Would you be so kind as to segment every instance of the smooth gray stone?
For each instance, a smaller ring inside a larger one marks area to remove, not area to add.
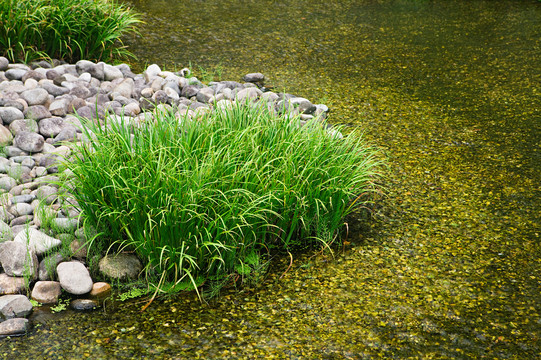
[[[39,267],[38,273],[39,277],[39,280],[43,281],[50,280],[58,278],[57,277],[56,269],[58,264],[65,260],[64,256],[60,253],[56,253],[46,257],[40,262]]]
[[[244,76],[242,80],[246,82],[255,83],[264,81],[265,77],[262,73],[249,73]]]
[[[42,136],[47,137],[54,137],[60,133],[63,128],[64,124],[63,118],[59,117],[52,117],[43,119],[38,123],[39,127],[39,132]]]
[[[61,86],[55,85],[54,82],[50,82],[46,81],[47,82],[43,82],[39,85],[51,95],[55,97],[57,97],[68,93],[69,89],[66,88]],[[55,70],[50,70],[53,71]]]
[[[14,236],[10,226],[4,222],[5,221],[0,220],[0,242],[11,241],[13,240]]]
[[[8,145],[12,143],[13,137],[12,132],[7,128],[2,125],[0,125],[0,147]]]
[[[37,133],[39,128],[38,129],[38,125],[36,121],[31,119],[20,119],[14,121],[9,125],[9,129],[13,135],[17,135],[19,133],[24,131]]]
[[[38,105],[42,105],[46,103],[48,99],[48,93],[45,89],[39,88],[35,88],[37,89],[26,90],[21,93],[21,97],[27,102],[29,106]]]
[[[5,319],[22,318],[28,316],[32,311],[33,307],[31,303],[27,297],[23,295],[18,294],[16,295],[6,295],[0,296],[0,316]]]
[[[0,263],[6,274],[10,276],[16,276],[21,277],[27,275],[33,279],[37,277],[38,263],[37,257],[32,249],[28,249],[25,243],[11,241],[0,243]]]
[[[22,111],[14,107],[0,107],[0,117],[3,122],[4,123],[9,125],[10,124],[14,121],[20,119],[24,119],[24,115]]]
[[[32,228],[28,228],[15,236],[13,242],[17,242],[23,244],[28,247],[39,256],[44,254],[61,245],[61,241],[50,236],[36,229]]]
[[[0,71],[4,71],[8,69],[9,62],[8,59],[2,56],[1,58],[0,56]]]
[[[89,311],[98,308],[98,302],[94,300],[88,299],[75,299],[70,302],[70,307],[75,310],[80,311]]]
[[[35,201],[36,196],[31,194],[26,194],[22,195],[14,196],[11,201],[12,201],[13,204],[22,203],[31,203],[34,199]]]
[[[33,219],[33,215],[22,215],[17,217],[16,217],[10,222],[10,226],[13,228],[15,226],[22,225],[26,225],[30,223]]]
[[[6,177],[0,177],[0,189],[4,190],[7,192],[9,192],[12,188],[16,186],[17,184],[16,180],[8,176]]]
[[[144,72],[145,81],[148,83],[158,76],[161,71],[160,67],[156,64],[150,64]]]
[[[28,155],[28,152],[24,151],[21,149],[15,146],[5,146],[4,149],[5,154],[9,157],[24,155]]]
[[[30,327],[29,320],[25,318],[12,318],[14,319],[9,319],[0,323],[0,336],[20,336],[26,334]]]
[[[24,277],[16,277],[10,276],[4,273],[0,273],[0,295],[17,294],[23,294],[26,290],[26,282]]]
[[[32,105],[27,108],[24,112],[24,116],[28,119],[32,119],[38,121],[42,119],[51,117],[52,116],[48,109],[45,106],[41,105]]]
[[[55,144],[63,141],[67,141],[72,142],[77,140],[77,132],[75,127],[74,126],[65,124],[63,128],[54,139],[53,144]]]
[[[111,81],[116,79],[123,78],[123,74],[121,70],[111,65],[103,63],[104,71],[104,80],[107,81]]]
[[[57,272],[59,281],[63,289],[70,293],[70,294],[79,295],[85,294],[91,291],[93,282],[87,269],[82,263],[75,261],[71,261],[69,262],[62,262],[57,267]]]
[[[10,210],[12,211],[10,211],[14,216],[18,217],[26,215],[32,215],[34,211],[34,207],[30,204],[22,202],[23,203],[17,203],[13,205],[12,206]]]
[[[24,151],[32,153],[39,152],[43,149],[45,141],[42,135],[30,132],[22,131],[15,136],[13,143],[13,145]]]
[[[28,70],[20,69],[16,68],[12,68],[5,71],[5,75],[7,79],[12,80],[21,80],[22,78]]]
[[[46,78],[44,74],[38,71],[34,70],[30,70],[25,73],[21,79],[21,81],[26,82],[26,80],[31,79],[35,79],[33,80],[39,81]]]

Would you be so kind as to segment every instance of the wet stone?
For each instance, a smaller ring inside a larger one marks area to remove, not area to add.
[[[20,318],[28,316],[32,311],[33,306],[32,305],[27,297],[23,295],[4,295],[0,297],[0,316],[4,319]]]
[[[28,319],[22,318],[12,318],[14,319],[9,319],[0,323],[0,336],[18,336],[25,335],[27,331],[28,331],[30,327]]]
[[[95,309],[99,307],[97,301],[89,299],[75,299],[70,302],[70,307],[75,310],[80,311],[90,311]]]

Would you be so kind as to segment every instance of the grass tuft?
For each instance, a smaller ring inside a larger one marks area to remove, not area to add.
[[[99,61],[115,58],[134,57],[122,43],[121,37],[127,34],[136,32],[135,26],[141,22],[138,15],[124,5],[112,0],[0,0],[0,53],[12,62],[29,62],[41,59],[61,59],[73,63],[82,59]]]
[[[314,121],[301,126],[299,118],[277,117],[264,107],[236,105],[229,109],[217,110],[197,120],[179,119],[169,113],[159,113],[155,120],[133,126],[126,120],[86,125],[88,142],[82,144],[75,159],[69,166],[74,175],[75,189],[74,195],[81,207],[85,222],[95,227],[103,235],[93,239],[93,245],[110,251],[134,250],[146,264],[145,274],[156,287],[172,292],[185,288],[186,282],[197,289],[205,280],[216,283],[232,274],[247,277],[258,272],[264,263],[260,255],[272,251],[288,251],[300,247],[324,245],[328,247],[337,242],[347,214],[370,201],[379,165],[374,148],[366,147],[358,134],[351,134],[342,139],[330,134],[324,124]]]

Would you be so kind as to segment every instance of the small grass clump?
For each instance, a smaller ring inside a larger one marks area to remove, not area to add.
[[[121,37],[126,34],[134,33],[136,24],[140,22],[138,15],[124,5],[111,0],[0,0],[0,53],[12,62],[28,62],[40,59],[60,59],[70,62],[75,62],[81,59],[100,61],[107,60],[117,57],[129,57],[133,56],[122,43]]]
[[[330,134],[324,124],[314,121],[301,126],[299,118],[277,117],[265,108],[253,105],[238,105],[229,109],[217,110],[197,120],[178,119],[171,113],[158,113],[155,120],[133,126],[126,121],[106,121],[105,125],[88,124],[88,140],[78,149],[76,159],[68,165],[74,173],[74,195],[81,207],[85,221],[103,233],[89,245],[111,251],[134,250],[146,264],[145,271],[150,281],[158,287],[174,291],[185,288],[182,284],[191,283],[196,289],[204,281],[218,281],[234,273],[244,276],[261,267],[260,254],[315,245],[329,246],[337,239],[347,214],[371,199],[368,195],[374,190],[378,162],[374,149],[365,146],[358,134],[351,134],[342,139]]]

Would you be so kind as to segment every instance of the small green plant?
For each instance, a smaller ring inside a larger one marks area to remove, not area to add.
[[[86,1],[72,0],[0,0],[0,53],[13,62],[21,61],[26,63],[38,59],[62,59],[72,63],[81,59],[94,60],[106,60],[116,57],[134,57],[123,44],[121,38],[127,34],[136,32],[135,26],[140,23],[139,16],[128,7],[113,0],[90,0]]]
[[[59,299],[58,303],[50,308],[53,313],[57,313],[66,310],[69,304],[70,299]]]
[[[136,288],[132,288],[125,292],[120,293],[118,296],[118,300],[122,302],[126,301],[127,300],[141,297],[146,295],[150,293],[150,289],[146,288],[140,288],[134,287]]]
[[[33,299],[29,299],[29,300],[33,307],[38,307],[42,306],[42,303],[39,302]]]

